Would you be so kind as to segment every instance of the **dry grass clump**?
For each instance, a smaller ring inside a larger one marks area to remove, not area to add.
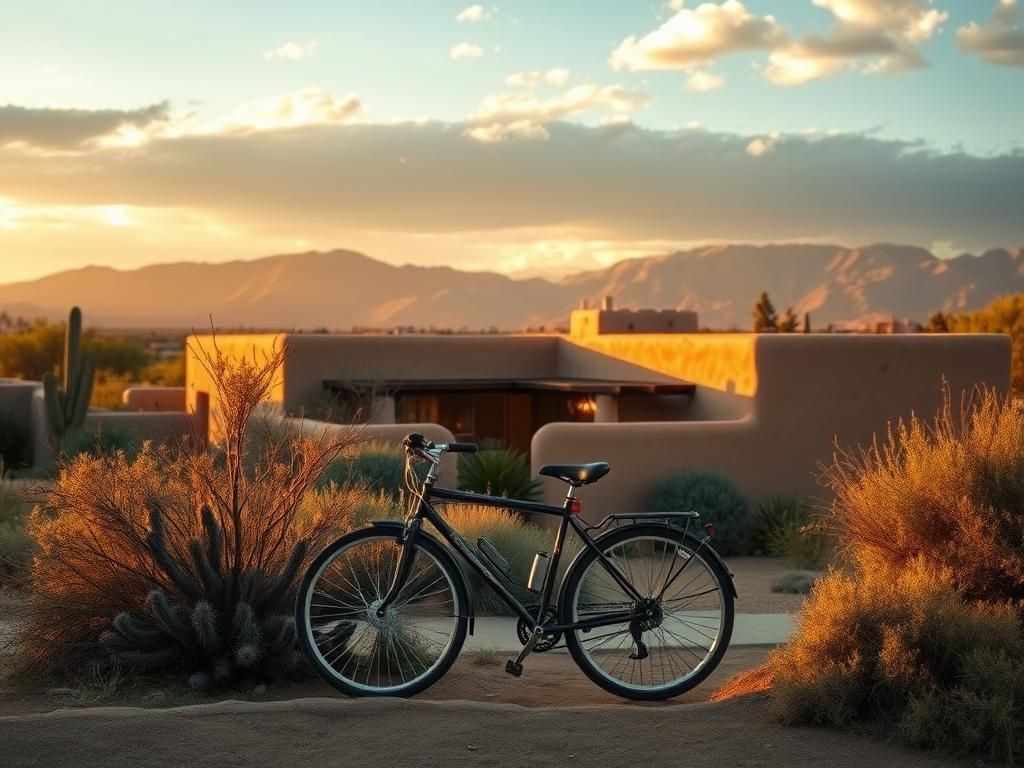
[[[837,496],[827,519],[850,566],[846,572],[833,572],[817,582],[805,604],[796,634],[763,668],[728,683],[716,696],[721,698],[770,689],[771,709],[784,722],[865,728],[924,747],[972,753],[1013,763],[1024,751],[1024,513],[1024,413],[992,390],[980,390],[963,408],[963,418],[955,418],[948,394],[935,422],[928,424],[915,417],[890,431],[885,442],[865,451],[841,454],[823,478]]]
[[[285,435],[262,446],[254,460],[245,434],[250,417],[271,391],[285,351],[281,349],[263,359],[230,359],[215,348],[196,352],[219,389],[222,442],[217,451],[143,448],[133,459],[120,452],[97,457],[80,456],[63,465],[45,504],[34,512],[27,527],[40,546],[31,572],[31,594],[15,642],[27,669],[57,671],[77,668],[102,654],[99,637],[125,663],[147,667],[183,665],[199,686],[231,683],[244,674],[258,676],[274,655],[292,653],[288,632],[291,583],[310,551],[317,552],[347,519],[341,495],[313,489],[324,469],[357,438],[353,435]]]
[[[897,572],[876,571],[853,578],[834,572],[820,582],[802,613],[796,635],[784,649],[771,655],[766,669],[772,682],[771,710],[784,722],[845,727],[861,725],[887,736],[897,735],[915,745],[972,753],[1009,761],[1019,757],[1024,744],[1024,644],[1019,615],[1011,606],[971,603],[958,593],[947,574],[939,573],[918,561]]]
[[[866,573],[880,568],[897,571],[920,557],[934,567],[946,570],[955,588],[968,599],[1024,601],[1024,461],[1024,413],[990,389],[976,391],[974,398],[964,403],[960,419],[955,415],[947,390],[944,407],[932,424],[915,417],[889,431],[887,439],[868,450],[842,453],[822,478],[836,498],[827,520],[839,539],[843,552]]]

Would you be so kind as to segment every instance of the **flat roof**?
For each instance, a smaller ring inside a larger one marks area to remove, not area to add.
[[[614,395],[632,393],[665,395],[694,394],[696,387],[693,383],[684,381],[665,383],[587,379],[556,378],[546,379],[462,379],[397,379],[375,380],[324,380],[324,387],[337,390],[390,390],[412,394],[493,390],[512,391],[550,391],[589,394],[610,394]]]

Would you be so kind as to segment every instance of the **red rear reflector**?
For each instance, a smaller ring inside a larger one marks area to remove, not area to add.
[[[579,499],[573,499],[571,502],[571,514],[578,516],[582,514],[582,501]]]
[[[715,526],[711,523],[705,523],[704,526],[704,531],[708,537],[713,537],[715,534]]]

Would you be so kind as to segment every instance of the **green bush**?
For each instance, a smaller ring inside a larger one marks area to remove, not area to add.
[[[968,603],[946,578],[920,561],[896,573],[880,571],[849,576],[834,572],[818,583],[801,616],[796,634],[784,649],[773,654],[769,662],[773,677],[772,709],[783,722],[844,727],[865,727],[881,736],[892,736],[893,725],[901,738],[917,746],[975,754],[1009,762],[1020,758],[1024,744],[1024,645],[1019,614],[1011,607]]]
[[[751,523],[750,549],[753,554],[767,554],[789,558],[794,567],[802,569],[819,569],[827,562],[830,552],[829,541],[813,517],[810,505],[805,498],[793,495],[774,495],[766,498],[760,503]]]
[[[393,445],[375,441],[360,443],[345,455],[332,463],[318,481],[319,487],[324,487],[332,483],[342,486],[359,485],[374,491],[397,495],[404,487],[404,476],[405,458],[404,453]]]
[[[0,585],[19,581],[28,571],[34,549],[34,542],[25,529],[26,519],[32,507],[31,503],[23,499],[16,489],[11,483],[0,479]]]
[[[59,447],[61,455],[68,460],[80,455],[99,457],[110,455],[122,450],[129,459],[135,458],[141,448],[142,441],[137,431],[117,425],[108,425],[91,429],[71,430],[60,438]]]
[[[458,484],[461,489],[473,492],[515,499],[528,500],[540,497],[541,482],[532,476],[527,458],[524,454],[513,449],[482,450],[474,454],[460,454],[458,464]]]
[[[6,468],[20,467],[28,462],[30,434],[28,430],[12,418],[9,414],[0,413],[0,460]]]
[[[709,472],[693,471],[672,476],[657,484],[654,491],[653,511],[695,511],[699,513],[703,522],[713,523],[716,531],[712,544],[721,555],[737,555],[744,551],[748,536],[748,513],[747,502],[731,482],[721,475]]]

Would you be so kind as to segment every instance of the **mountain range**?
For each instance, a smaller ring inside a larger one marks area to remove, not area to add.
[[[584,272],[558,280],[515,279],[495,273],[461,271],[447,267],[393,266],[352,251],[308,252],[217,264],[186,262],[161,264],[128,271],[93,266],[70,270],[32,281],[0,285],[0,310],[27,317],[62,317],[70,305],[81,305],[89,323],[95,326],[185,328],[209,326],[211,314],[219,328],[327,329],[417,327],[517,330],[529,327],[566,327],[569,311],[586,299],[593,306],[604,296],[613,296],[617,307],[690,308],[699,311],[701,327],[749,329],[753,304],[762,291],[767,291],[779,311],[791,306],[796,313],[810,312],[815,329],[831,323],[871,323],[885,316],[923,320],[936,310],[960,311],[982,307],[998,296],[1024,290],[1024,249],[998,249],[941,260],[923,248],[884,244],[858,248],[813,244],[712,246],[620,262],[606,269]]]

